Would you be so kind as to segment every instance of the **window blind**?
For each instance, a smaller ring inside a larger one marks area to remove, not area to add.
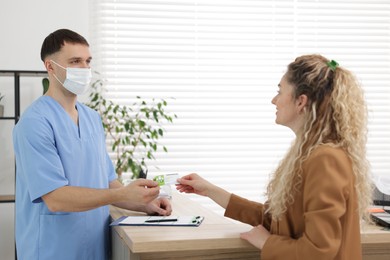
[[[137,95],[145,99],[162,98],[168,101],[167,110],[179,116],[171,125],[164,125],[167,132],[160,143],[168,147],[168,153],[158,152],[156,161],[147,161],[150,173],[166,173],[177,172],[181,174],[196,172],[210,181],[234,193],[256,201],[265,201],[264,194],[270,175],[284,155],[294,137],[290,129],[275,124],[275,108],[270,101],[276,93],[279,81],[286,69],[287,64],[300,55],[318,53],[335,60],[355,73],[364,85],[370,112],[368,154],[374,174],[386,174],[390,165],[390,104],[389,100],[390,70],[390,5],[388,1],[334,0],[300,1],[296,0],[266,1],[242,0],[169,0],[97,0],[90,1],[91,33],[91,48],[94,58],[93,65],[107,80],[107,98],[121,104],[132,104]],[[207,198],[192,197],[220,214],[224,211]]]

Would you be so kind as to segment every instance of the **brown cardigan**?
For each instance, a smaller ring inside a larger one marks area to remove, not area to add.
[[[265,208],[263,204],[247,200],[233,194],[225,211],[225,216],[256,226],[260,224],[264,225],[272,234],[266,242],[261,252],[261,260],[271,259],[276,260],[362,260],[362,254],[360,238],[360,225],[357,207],[357,197],[354,185],[354,177],[351,163],[344,150],[323,145],[316,149],[310,156],[303,166],[303,180],[301,190],[295,196],[295,200],[280,221],[274,221],[268,214],[264,214]]]

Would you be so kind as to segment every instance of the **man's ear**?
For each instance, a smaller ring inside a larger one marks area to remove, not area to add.
[[[47,71],[49,72],[53,72],[53,66],[49,59],[47,59],[44,61],[44,65]]]
[[[297,108],[298,112],[304,111],[304,109],[308,103],[308,97],[305,95],[303,94],[299,96],[296,101]]]

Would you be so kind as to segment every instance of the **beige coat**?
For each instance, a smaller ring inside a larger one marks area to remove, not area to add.
[[[354,177],[351,163],[346,154],[343,150],[326,146],[321,146],[314,151],[303,166],[303,180],[300,192],[296,194],[294,203],[289,208],[280,221],[273,221],[268,214],[264,214],[264,205],[244,199],[233,194],[226,209],[225,216],[256,226],[260,224],[264,225],[272,234],[265,244],[261,253],[261,260],[362,260],[362,254],[360,236],[360,226],[357,208],[357,197],[354,186]]]

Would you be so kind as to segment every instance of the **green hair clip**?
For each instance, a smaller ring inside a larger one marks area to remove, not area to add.
[[[330,67],[331,70],[334,71],[335,71],[338,66],[339,66],[338,62],[334,61],[336,60],[332,60],[328,62],[327,61],[327,66]]]

